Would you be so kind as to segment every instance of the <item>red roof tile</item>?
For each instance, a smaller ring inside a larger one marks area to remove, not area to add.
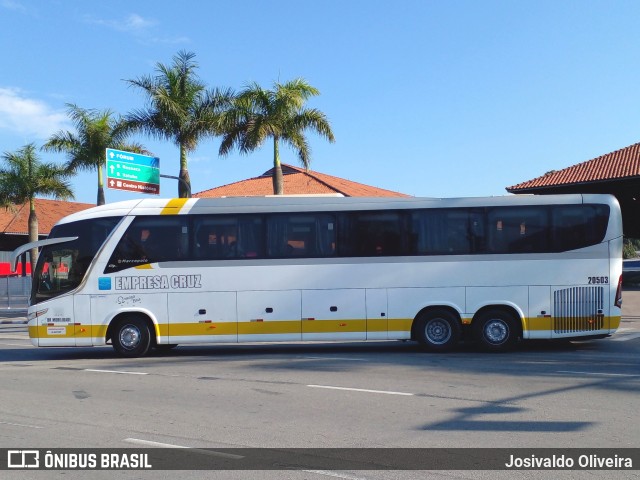
[[[321,173],[282,164],[284,188],[284,194],[334,194],[338,193],[350,197],[409,197],[409,195],[363,184]],[[260,176],[248,179],[196,193],[193,197],[207,198],[231,196],[264,196],[273,194],[272,173],[272,168]]]
[[[550,172],[540,177],[506,188],[507,191],[514,193],[561,185],[570,185],[595,182],[614,179],[623,179],[640,176],[640,142],[628,147],[606,154],[585,162],[557,171]]]
[[[52,227],[62,218],[73,213],[96,206],[93,204],[79,203],[56,200],[40,199],[35,199],[36,213],[38,219],[39,235],[48,235]],[[22,205],[16,205],[13,211],[9,209],[0,208],[0,233],[9,234],[21,234],[26,235],[28,232],[29,202]]]

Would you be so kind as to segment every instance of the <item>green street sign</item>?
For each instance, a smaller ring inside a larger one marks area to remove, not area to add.
[[[106,149],[107,184],[108,188],[120,190],[135,191],[143,193],[159,194],[159,182],[160,178],[159,163],[159,158],[123,151],[112,149]]]

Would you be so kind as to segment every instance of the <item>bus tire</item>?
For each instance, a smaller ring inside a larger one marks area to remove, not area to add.
[[[416,340],[428,350],[441,352],[450,350],[459,342],[461,334],[461,327],[459,318],[452,311],[442,308],[429,310],[420,313],[416,319],[416,323],[414,332]]]
[[[487,351],[499,352],[511,350],[515,345],[518,339],[518,335],[517,320],[512,313],[499,309],[491,309],[482,313],[472,321],[472,325],[475,339],[482,348]]]
[[[113,330],[112,335],[112,342],[114,350],[121,356],[126,357],[137,357],[144,356],[148,351],[151,345],[151,333],[147,322],[139,316],[128,316],[118,321]]]

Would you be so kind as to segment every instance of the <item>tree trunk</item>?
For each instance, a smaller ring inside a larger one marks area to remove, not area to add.
[[[179,198],[191,198],[191,187],[190,178],[188,170],[187,151],[185,147],[181,145],[180,148],[180,169],[178,187],[178,194]]]
[[[28,232],[29,242],[33,242],[38,240],[38,221],[37,216],[35,210],[35,201],[32,197],[30,200],[30,211],[28,221]],[[30,261],[32,275],[35,270],[35,266],[37,261],[38,251],[39,249],[35,248],[30,250]]]
[[[280,161],[279,156],[279,151],[278,138],[274,136],[274,168],[272,176],[273,190],[275,195],[283,195],[283,175]]]

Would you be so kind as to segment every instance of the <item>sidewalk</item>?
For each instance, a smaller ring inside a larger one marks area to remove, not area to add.
[[[0,309],[0,324],[27,324],[27,309]]]

